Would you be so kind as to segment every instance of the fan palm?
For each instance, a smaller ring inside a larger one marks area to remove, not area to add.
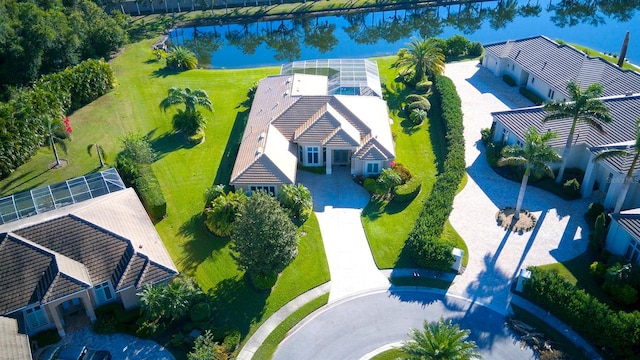
[[[430,78],[440,75],[444,72],[445,57],[441,49],[434,41],[414,38],[411,42],[407,44],[408,48],[401,49],[398,53],[398,58],[394,64],[401,72],[406,73],[413,72],[412,83],[416,84],[423,80],[425,77]]]
[[[179,70],[191,70],[196,69],[198,65],[198,61],[196,55],[190,50],[186,48],[180,46],[176,46],[168,53],[166,59],[168,67]]]
[[[160,106],[164,111],[173,106],[185,104],[185,111],[180,110],[173,116],[173,126],[176,131],[184,132],[187,136],[191,136],[199,132],[205,125],[205,120],[201,113],[197,110],[197,107],[203,107],[213,112],[213,107],[206,91],[198,89],[194,90],[187,88],[183,90],[179,88],[173,87],[169,89],[167,97],[161,101]]]
[[[597,161],[611,157],[620,156],[633,156],[633,159],[625,177],[624,183],[617,200],[614,209],[614,213],[619,213],[621,209],[633,179],[633,174],[636,169],[640,155],[640,118],[636,121],[635,136],[635,143],[626,149],[609,149],[602,152],[596,156],[594,160]]]
[[[427,360],[443,359],[450,360],[457,360],[476,359],[481,357],[476,351],[477,347],[475,342],[467,340],[470,330],[461,330],[458,325],[453,325],[451,321],[445,321],[441,318],[438,322],[432,323],[425,321],[423,325],[424,330],[412,329],[410,333],[411,340],[403,342],[400,349],[407,355],[406,359]]]
[[[537,174],[546,174],[553,177],[553,172],[548,164],[561,162],[562,160],[556,151],[548,145],[549,141],[557,137],[557,133],[550,131],[540,135],[535,128],[531,127],[526,133],[524,147],[513,145],[505,147],[502,151],[502,157],[498,162],[498,166],[513,165],[525,165],[525,170],[521,184],[514,214],[514,218],[518,220],[522,205],[529,177],[532,171]]]
[[[604,134],[602,125],[613,121],[608,109],[602,100],[598,99],[603,93],[603,86],[597,83],[591,84],[586,90],[582,91],[576,82],[570,81],[566,87],[570,97],[570,101],[562,100],[548,102],[544,105],[544,109],[549,113],[544,117],[543,122],[571,118],[572,123],[562,155],[562,163],[557,177],[556,182],[561,183],[566,165],[566,158],[568,157],[574,138],[577,122],[584,122]]]

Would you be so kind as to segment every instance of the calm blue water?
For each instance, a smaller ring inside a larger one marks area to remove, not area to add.
[[[619,53],[625,32],[631,31],[631,39],[626,57],[633,63],[640,64],[640,1],[629,1],[615,14],[605,8],[576,6],[585,3],[595,4],[607,2],[574,0],[574,7],[563,6],[564,2],[556,0],[546,1],[505,0],[486,2],[460,6],[456,5],[421,9],[378,12],[365,14],[260,22],[242,25],[238,24],[176,29],[170,35],[170,42],[188,46],[197,53],[201,65],[216,68],[241,68],[276,65],[299,59],[360,58],[394,54],[415,36],[447,38],[456,34],[462,34],[473,41],[478,41],[484,44],[539,35],[581,44],[606,53]]]

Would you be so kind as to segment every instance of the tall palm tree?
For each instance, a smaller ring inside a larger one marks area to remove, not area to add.
[[[92,155],[92,149],[95,148],[95,150],[99,159],[100,164],[100,168],[103,168],[105,165],[105,163],[107,155],[103,147],[97,143],[93,143],[95,144],[89,144],[87,147],[87,151],[90,156]]]
[[[599,154],[595,157],[594,161],[599,161],[606,158],[617,156],[633,156],[632,162],[627,172],[624,183],[619,195],[614,209],[614,213],[619,213],[621,209],[633,179],[633,174],[638,164],[638,161],[640,157],[640,118],[636,121],[635,136],[635,143],[626,149],[608,149]]]
[[[502,154],[503,158],[498,161],[498,166],[511,165],[524,165],[525,169],[520,188],[514,215],[514,219],[518,220],[521,209],[529,177],[532,171],[538,174],[547,174],[553,177],[553,172],[548,163],[555,163],[563,161],[556,151],[547,143],[558,136],[556,132],[547,132],[543,134],[539,134],[535,128],[530,127],[525,135],[525,140],[524,147],[513,145],[508,146],[503,149]]]
[[[597,83],[591,84],[586,90],[582,91],[577,83],[572,81],[567,84],[566,88],[570,97],[570,101],[562,100],[548,102],[544,105],[544,109],[549,113],[544,117],[543,122],[571,118],[572,123],[562,155],[562,163],[556,181],[559,184],[562,180],[566,165],[566,158],[568,157],[574,138],[576,126],[578,122],[584,122],[604,134],[602,125],[614,121],[611,116],[609,110],[602,100],[598,99],[603,94],[603,86]]]
[[[440,317],[439,322],[431,323],[424,321],[423,326],[425,330],[412,329],[410,333],[411,340],[403,342],[400,350],[407,355],[406,359],[427,360],[445,359],[448,360],[458,360],[477,359],[481,357],[476,351],[477,347],[475,342],[467,340],[470,330],[461,330],[458,325],[453,325],[451,321],[446,321]]]
[[[429,40],[414,38],[411,42],[407,44],[408,48],[401,49],[398,53],[398,58],[394,64],[400,71],[405,73],[409,72],[413,72],[412,83],[417,84],[425,78],[432,78],[443,73],[445,57],[440,47],[437,46],[436,42]]]

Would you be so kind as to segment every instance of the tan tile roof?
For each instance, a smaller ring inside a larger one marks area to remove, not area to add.
[[[640,74],[630,70],[624,70],[600,58],[593,58],[569,45],[561,45],[543,35],[534,37],[490,44],[484,46],[485,52],[493,54],[501,58],[508,58],[519,64],[532,75],[542,79],[567,97],[566,86],[567,82],[574,81],[583,89],[594,83],[601,83],[604,88],[603,96],[621,95],[630,92],[636,93],[640,92]]]
[[[357,158],[363,160],[368,160],[372,161],[376,160],[380,161],[387,160],[391,160],[395,158],[394,154],[390,152],[383,146],[380,143],[377,139],[373,137],[369,137],[368,141],[353,155]]]
[[[18,333],[18,325],[16,319],[4,317],[0,316],[0,360],[31,360],[32,357],[28,335]]]

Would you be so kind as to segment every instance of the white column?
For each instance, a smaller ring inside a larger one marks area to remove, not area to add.
[[[326,148],[326,157],[325,161],[326,169],[326,174],[332,174],[332,149],[328,148]]]
[[[94,309],[88,292],[84,292],[80,298],[86,312],[86,315],[90,318],[91,322],[95,322],[96,321],[96,317]]]
[[[590,153],[590,157],[588,163],[581,188],[581,193],[583,198],[591,195],[592,193],[598,167],[598,164],[594,161],[595,155],[592,153]]]
[[[64,322],[61,317],[60,314],[58,307],[59,303],[56,303],[56,305],[50,304],[48,304],[45,306],[47,310],[48,315],[55,325],[58,333],[61,338],[65,337],[66,334],[64,328]]]
[[[611,178],[611,183],[606,194],[605,200],[603,204],[605,208],[612,208],[616,205],[617,198],[624,183],[624,174],[614,174],[612,180]]]

